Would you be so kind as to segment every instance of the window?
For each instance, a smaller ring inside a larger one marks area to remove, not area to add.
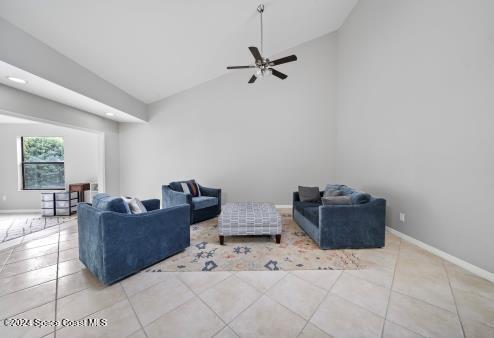
[[[21,146],[22,158],[21,162],[22,186],[23,190],[61,190],[65,188],[64,161],[64,145],[63,138],[59,137],[21,137]]]

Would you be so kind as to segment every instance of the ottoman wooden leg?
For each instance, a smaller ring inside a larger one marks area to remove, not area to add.
[[[281,234],[277,234],[278,235],[275,235],[277,245],[278,244],[280,244],[281,238]]]
[[[224,236],[220,235],[219,236],[220,245],[224,245]]]

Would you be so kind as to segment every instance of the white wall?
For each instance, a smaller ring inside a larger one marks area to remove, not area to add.
[[[20,191],[18,185],[18,168],[17,139],[22,136],[58,136],[63,137],[64,141],[65,171],[65,180],[67,187],[69,183],[92,182],[97,182],[99,174],[98,161],[98,134],[61,127],[42,124],[0,124],[0,168],[0,210],[39,209],[40,205],[40,191]],[[5,195],[6,200],[2,200]]]
[[[223,188],[225,201],[240,201],[245,200],[268,201],[278,204],[290,204],[292,192],[297,189],[297,185],[322,185],[333,177],[336,139],[335,93],[336,75],[335,66],[336,62],[335,35],[331,34],[309,42],[285,52],[281,56],[295,53],[300,61],[276,67],[290,77],[283,81],[274,77],[257,81],[253,86],[247,83],[252,74],[250,70],[238,70],[224,76],[163,100],[149,107],[149,124],[120,124],[120,157],[121,179],[120,184],[122,193],[142,197],[161,196],[161,186],[173,180],[193,178],[203,185]]]
[[[340,181],[385,197],[388,201],[388,225],[404,233],[489,271],[494,272],[494,222],[491,215],[494,184],[494,2],[490,0],[361,0],[338,33],[339,108],[338,113],[338,168]],[[399,211],[406,213],[406,223],[399,223]]]
[[[115,122],[47,99],[0,84],[0,113],[10,115],[17,116],[31,120],[86,131],[97,132],[103,145],[103,149],[100,149],[100,162],[104,168],[104,182],[101,182],[100,188],[111,194],[118,194],[120,190],[119,183],[119,153],[118,130],[118,124]]]

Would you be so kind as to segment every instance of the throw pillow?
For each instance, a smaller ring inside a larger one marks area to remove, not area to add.
[[[363,192],[354,191],[349,197],[351,198],[353,204],[364,204],[370,202],[371,198],[371,195],[367,193]]]
[[[180,186],[181,186],[183,192],[189,194],[193,197],[196,197],[201,196],[199,185],[194,181],[196,180],[188,180],[190,181],[180,182]]]
[[[325,205],[351,205],[352,203],[351,197],[349,196],[329,196],[327,197],[323,197],[322,200],[322,204]]]
[[[139,214],[147,212],[147,210],[146,208],[140,200],[136,198],[132,198],[128,203],[129,205],[130,211],[131,209],[132,214]]]
[[[305,202],[320,202],[321,200],[320,192],[318,187],[306,187],[300,186],[298,187],[299,197],[300,201]]]
[[[325,197],[336,196],[342,196],[343,194],[344,193],[340,190],[341,186],[342,185],[327,184],[329,185],[326,185],[323,196]]]

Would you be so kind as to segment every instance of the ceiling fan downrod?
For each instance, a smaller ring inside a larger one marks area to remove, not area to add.
[[[257,10],[260,14],[260,18],[261,36],[261,54],[263,55],[263,20],[264,4],[259,4],[257,8]]]

